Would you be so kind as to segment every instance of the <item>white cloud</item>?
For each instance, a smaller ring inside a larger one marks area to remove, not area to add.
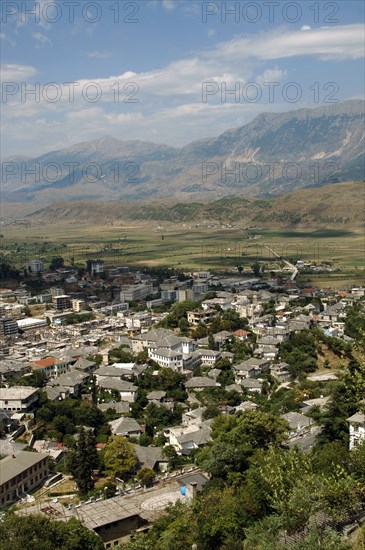
[[[51,40],[46,36],[40,32],[36,32],[31,34],[40,45],[52,44]]]
[[[91,52],[87,53],[88,57],[98,59],[104,59],[109,58],[113,55],[112,54],[111,52],[103,51],[93,51]]]
[[[266,83],[271,83],[282,82],[287,76],[287,71],[274,67],[276,68],[266,69],[262,74],[258,75],[255,79],[255,82],[260,85],[262,85]]]
[[[54,103],[45,100],[42,94],[38,104],[32,98],[22,103],[19,98],[11,97],[3,107],[4,129],[19,152],[28,153],[29,142],[21,136],[28,131],[34,133],[34,143],[46,150],[54,146],[55,140],[67,144],[109,133],[121,139],[143,139],[179,145],[186,143],[192,139],[220,133],[228,128],[242,125],[262,110],[277,111],[291,109],[299,105],[283,104],[281,96],[275,103],[268,103],[267,93],[258,103],[234,102],[231,96],[223,104],[219,87],[224,82],[230,91],[238,83],[242,86],[248,82],[255,82],[264,89],[265,83],[284,83],[288,76],[284,63],[279,60],[296,56],[308,55],[321,59],[354,59],[362,54],[362,28],[359,24],[321,29],[313,29],[290,31],[282,29],[270,33],[240,36],[195,54],[190,57],[173,61],[162,67],[138,73],[131,69],[105,78],[95,76],[75,82],[74,102],[69,102],[69,89],[59,82],[62,93],[61,100]],[[22,65],[3,65],[3,80],[21,82],[36,76],[37,70],[33,67]],[[217,93],[209,97],[208,103],[202,103],[202,85],[205,81],[216,83]],[[93,81],[101,92],[101,97],[95,104],[82,94]],[[40,120],[49,122],[58,121],[57,136],[52,133],[52,124],[33,123]],[[95,51],[87,53],[91,58],[100,58],[109,52]],[[128,103],[128,98],[138,99],[135,103]],[[118,101],[115,96],[118,87],[120,96]],[[22,143],[26,144],[27,150],[22,149]]]
[[[11,81],[20,82],[27,80],[37,75],[38,73],[37,69],[31,66],[14,64],[5,64],[0,67],[0,77],[3,82],[7,81]]]
[[[364,56],[364,25],[355,24],[316,29],[307,29],[306,32],[294,31],[289,32],[285,29],[271,33],[263,33],[249,37],[239,37],[227,42],[220,43],[216,48],[215,53],[219,59],[241,60],[247,58],[255,58],[261,60],[272,60],[300,56],[313,56],[325,60],[357,59]]]
[[[162,0],[162,4],[163,8],[167,10],[167,11],[171,11],[175,9],[176,4],[175,4],[174,0]]]

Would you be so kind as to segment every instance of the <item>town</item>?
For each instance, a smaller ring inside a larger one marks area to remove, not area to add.
[[[24,273],[6,271],[8,284],[0,290],[1,377],[0,398],[0,505],[3,513],[11,508],[19,518],[32,517],[36,514],[64,522],[75,519],[96,536],[93,548],[130,547],[153,528],[171,505],[188,507],[213,480],[243,475],[253,450],[238,458],[236,444],[225,438],[240,427],[241,439],[246,432],[246,446],[261,449],[277,443],[289,453],[299,453],[300,468],[315,451],[318,460],[337,448],[344,468],[344,455],[359,467],[349,491],[364,480],[365,415],[364,372],[365,286],[340,290],[315,288],[298,283],[288,272],[261,274],[257,266],[223,275],[207,271],[185,272],[163,267],[138,271],[126,266],[106,266],[102,260],[88,260],[84,269],[67,266],[61,257],[54,257],[49,267],[40,259],[32,259]],[[328,508],[323,522],[334,529],[347,528],[356,533],[365,516],[364,499],[359,493],[352,509],[345,509],[342,501]],[[301,535],[297,525],[293,536],[286,524],[279,534],[287,544]],[[305,263],[299,261],[294,269],[301,269]]]

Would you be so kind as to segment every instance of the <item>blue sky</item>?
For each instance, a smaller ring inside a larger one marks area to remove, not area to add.
[[[245,1],[207,2],[202,0],[84,1],[63,0],[13,1],[1,0],[2,157],[20,154],[34,155],[107,135],[125,140],[136,139],[179,146],[203,137],[217,135],[230,128],[244,125],[262,111],[284,111],[304,107],[314,107],[363,96],[364,70],[364,7],[362,1]],[[32,86],[37,88],[36,96],[27,93]]]

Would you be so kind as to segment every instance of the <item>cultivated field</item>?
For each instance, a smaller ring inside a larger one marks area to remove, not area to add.
[[[56,255],[62,255],[67,263],[72,261],[76,265],[84,264],[88,258],[103,259],[107,265],[124,265],[141,268],[162,265],[178,267],[184,269],[205,269],[229,271],[241,264],[246,271],[256,260],[264,262],[267,270],[284,266],[272,251],[285,259],[293,262],[300,260],[318,265],[326,263],[333,267],[334,272],[311,275],[301,275],[322,286],[337,284],[342,285],[347,281],[358,285],[364,277],[365,240],[363,231],[342,229],[309,231],[298,230],[272,231],[241,227],[239,223],[224,224],[191,222],[179,223],[149,221],[100,223],[95,219],[95,223],[77,223],[33,224],[29,227],[11,226],[3,227],[2,255],[16,262],[18,266],[25,265],[31,258],[42,258],[47,262]]]

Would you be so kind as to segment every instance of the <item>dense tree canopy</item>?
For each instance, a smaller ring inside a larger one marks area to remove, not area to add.
[[[2,519],[0,523],[0,544],[2,550],[103,550],[104,546],[101,539],[92,531],[83,526],[80,522],[73,518],[66,522],[60,521],[54,521],[44,516],[19,516],[12,513],[7,513]]]
[[[137,464],[137,457],[133,446],[125,436],[112,436],[106,449],[104,455],[105,471],[109,476],[114,478],[118,477],[123,479],[131,474],[134,470]]]

